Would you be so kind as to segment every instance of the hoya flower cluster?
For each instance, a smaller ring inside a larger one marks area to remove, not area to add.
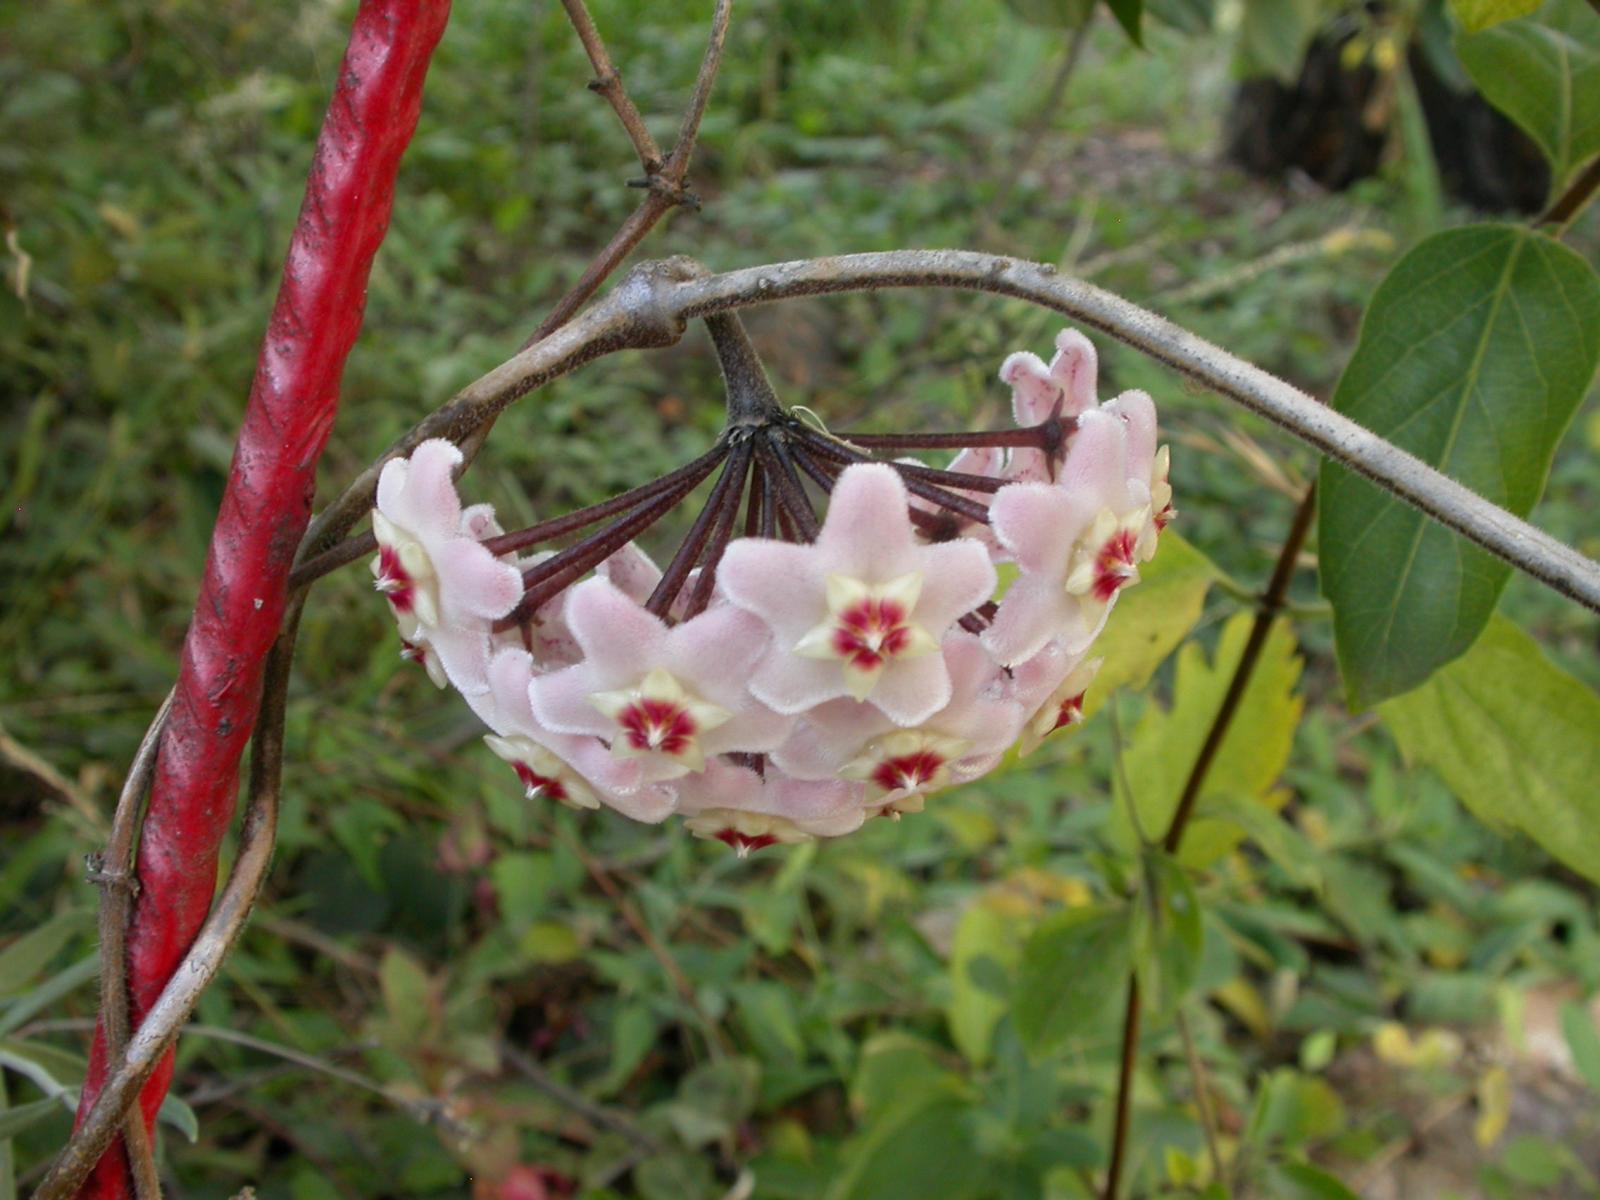
[[[846,834],[873,817],[919,811],[931,793],[983,775],[1019,740],[1025,752],[1050,732],[1081,720],[1083,695],[1099,664],[1091,648],[1122,588],[1135,582],[1172,513],[1166,448],[1157,449],[1155,407],[1143,391],[1097,403],[1095,350],[1080,333],[1062,332],[1049,365],[1030,353],[1012,354],[1000,370],[1014,397],[1015,429],[954,434],[833,435],[779,406],[736,321],[708,319],[730,389],[729,426],[709,453],[662,478],[597,506],[505,535],[487,505],[462,506],[451,478],[462,457],[448,441],[428,441],[382,470],[373,522],[379,553],[372,570],[398,621],[406,657],[418,661],[437,685],[454,687],[492,731],[485,740],[534,796],[654,822],[679,814],[693,832],[747,851],[775,843]],[[638,548],[634,539],[721,467],[704,507],[664,569]],[[947,467],[875,459],[873,451],[959,450]],[[532,549],[592,529],[560,551]]]

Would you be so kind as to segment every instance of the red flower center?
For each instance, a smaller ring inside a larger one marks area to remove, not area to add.
[[[524,786],[529,796],[544,795],[559,802],[566,802],[570,799],[567,789],[563,782],[558,779],[542,775],[534,771],[525,763],[519,761],[512,764],[517,776]]]
[[[718,831],[714,836],[742,856],[778,843],[778,838],[771,834],[749,835],[730,827]]]
[[[907,754],[887,758],[875,767],[871,776],[872,781],[885,792],[901,790],[914,790],[931,782],[946,763],[946,758],[932,751],[924,749]]]
[[[1082,721],[1084,701],[1086,693],[1081,692],[1076,695],[1065,699],[1060,702],[1054,723],[1047,732],[1053,732],[1064,727],[1074,725]]]
[[[1109,601],[1137,572],[1134,563],[1137,541],[1135,533],[1130,530],[1119,530],[1103,544],[1096,558],[1096,568],[1092,591],[1096,598],[1103,602]]]
[[[837,614],[833,637],[833,649],[838,656],[859,669],[873,670],[905,650],[911,642],[912,632],[907,620],[909,614],[898,600],[884,598],[867,598],[858,601]]]
[[[397,550],[393,546],[383,545],[379,549],[379,569],[376,579],[378,588],[383,592],[395,611],[401,614],[410,614],[414,606],[414,582],[401,563]]]
[[[617,721],[630,746],[639,751],[656,750],[678,756],[688,748],[698,728],[696,721],[686,709],[673,701],[641,698],[630,704],[618,714]]]

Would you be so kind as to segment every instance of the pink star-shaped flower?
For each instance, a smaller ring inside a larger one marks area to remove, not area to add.
[[[991,768],[1018,734],[1024,710],[996,690],[1000,672],[974,636],[955,630],[946,636],[942,651],[952,685],[949,703],[913,729],[902,729],[871,705],[843,698],[830,701],[807,713],[788,741],[773,756],[774,764],[797,779],[850,778],[867,783],[869,805],[894,803],[979,776]]]
[[[835,484],[824,523],[814,545],[803,546],[765,539],[742,539],[729,546],[717,575],[730,603],[759,617],[773,630],[773,644],[748,683],[752,694],[781,713],[798,713],[840,696],[869,701],[898,725],[915,725],[949,702],[951,684],[938,644],[955,621],[991,595],[996,577],[984,546],[967,538],[927,546],[917,542],[909,516],[906,491],[896,472],[885,464],[847,467]]]
[[[1063,330],[1056,336],[1056,352],[1048,366],[1036,355],[1028,351],[1012,353],[1002,364],[999,377],[1012,388],[1014,417],[1021,427],[1035,426],[1055,418],[1069,421],[1096,407],[1098,356],[1091,342],[1076,330]],[[1015,481],[1053,481],[1057,476],[1066,447],[1055,453],[1020,447],[1011,453],[1007,474]]]
[[[541,723],[532,712],[529,689],[535,675],[534,660],[525,650],[510,648],[500,650],[493,658],[488,673],[494,710],[485,720],[495,732],[484,739],[493,752],[512,766],[529,799],[545,798],[576,808],[596,808],[602,803],[634,820],[655,824],[676,810],[674,795],[664,785],[643,783],[643,765],[636,760],[620,760],[611,754],[597,737],[556,733]]]
[[[605,738],[614,756],[640,762],[646,782],[673,779],[703,769],[709,756],[729,751],[763,753],[779,746],[794,722],[751,698],[744,685],[767,643],[767,629],[749,614],[723,605],[671,628],[605,579],[594,578],[573,588],[565,617],[584,655],[582,662],[532,680],[530,693],[534,715],[554,731]]]
[[[1060,729],[1074,727],[1084,721],[1084,703],[1087,691],[1104,660],[1100,658],[1089,659],[1068,653],[1060,642],[1053,641],[1029,659],[1015,667],[1001,690],[1004,695],[1018,704],[1027,715],[1018,738],[1019,753],[1025,756],[1032,753],[1046,737]]]
[[[380,552],[372,567],[377,589],[386,595],[399,625],[407,656],[421,660],[437,683],[440,671],[467,697],[486,693],[491,622],[510,612],[523,594],[519,569],[494,557],[479,541],[497,531],[489,505],[478,505],[463,511],[451,475],[463,458],[457,446],[436,438],[419,445],[408,459],[391,459],[380,474],[373,525]]]
[[[995,535],[1021,568],[984,637],[984,644],[999,661],[1012,665],[1030,657],[1053,638],[1061,638],[1069,653],[1081,653],[1099,632],[1120,588],[1138,579],[1137,564],[1154,551],[1148,484],[1128,475],[1127,426],[1118,414],[1095,410],[1083,414],[1057,484],[1027,483],[1009,485],[998,493],[991,509]]]
[[[685,778],[679,785],[679,808],[688,829],[698,837],[721,840],[742,856],[770,845],[798,843],[820,837],[842,836],[859,828],[865,820],[861,785],[840,781],[802,781],[786,777],[769,763],[764,776],[751,769],[719,760],[709,764],[703,773]]]

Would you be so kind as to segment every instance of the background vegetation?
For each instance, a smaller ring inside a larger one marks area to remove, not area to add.
[[[1023,939],[1044,915],[1120,891],[1131,862],[1127,807],[1187,768],[1244,636],[1238,600],[1261,586],[1315,461],[1301,446],[1105,343],[1102,393],[1146,386],[1162,406],[1186,541],[1122,607],[1184,648],[1028,762],[842,842],[736,858],[681,833],[526,805],[468,714],[405,668],[359,567],[325,581],[306,616],[290,723],[285,820],[268,900],[183,1043],[163,1156],[173,1196],[222,1197],[253,1181],[262,1197],[631,1195],[801,1197],[1083,1196],[1106,1151],[1121,984],[1092,978],[1057,1051],[1035,1061],[1020,1046],[1009,1004]],[[60,0],[0,17],[0,180],[10,285],[0,301],[0,1068],[0,1196],[25,1185],[64,1136],[94,1000],[92,906],[81,857],[99,843],[120,774],[171,678],[271,295],[350,5]],[[1370,1196],[1585,1196],[1600,1188],[1600,1038],[1583,1006],[1600,979],[1594,888],[1519,838],[1486,830],[1430,771],[1404,767],[1389,731],[1345,707],[1313,572],[1302,572],[1226,752],[1196,880],[1207,910],[1184,1041],[1171,1004],[1148,1023],[1135,1096],[1134,1193],[1194,1194],[1212,1183],[1202,1118],[1209,1115],[1240,1195],[1341,1195],[1313,1162]],[[1144,52],[1101,19],[1059,108],[1044,108],[1067,38],[992,0],[906,0],[863,6],[741,2],[692,177],[705,209],[673,214],[644,253],[690,253],[715,268],[849,250],[956,244],[1044,259],[1149,306],[1317,394],[1331,396],[1373,287],[1418,236],[1470,218],[1444,200],[1402,87],[1390,121],[1400,131],[1377,176],[1333,195],[1298,177],[1257,183],[1218,160],[1237,53],[1265,53],[1234,5],[1210,35],[1150,25]],[[324,471],[335,488],[432,405],[518,345],[633,204],[631,156],[558,6],[541,0],[472,0],[459,6],[435,67]],[[928,293],[809,302],[749,320],[782,393],[840,427],[1001,422],[1007,397],[993,373],[1008,349],[1049,347],[1053,318],[992,299]],[[714,363],[694,335],[672,351],[614,358],[559,383],[506,415],[468,488],[521,524],[643,481],[703,447],[720,421]],[[700,57],[706,12],[618,0],[595,11],[631,91],[665,142]],[[1591,396],[1561,451],[1537,521],[1597,555],[1600,413]],[[1596,619],[1517,578],[1501,605],[1578,679],[1600,684]],[[1600,228],[1591,212],[1566,240],[1592,260]]]

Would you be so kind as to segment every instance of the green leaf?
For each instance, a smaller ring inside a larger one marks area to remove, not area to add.
[[[1170,1012],[1193,985],[1201,962],[1204,946],[1203,914],[1198,896],[1186,871],[1167,854],[1157,853],[1152,856],[1152,877],[1156,888],[1159,917],[1153,930],[1148,972],[1143,962],[1139,964],[1141,980],[1147,979],[1152,1004],[1161,1012]]]
[[[38,1013],[50,1007],[65,996],[97,977],[99,968],[98,953],[82,959],[45,980],[32,989],[15,997],[0,1017],[0,1037],[20,1027]]]
[[[1146,0],[1145,9],[1150,16],[1186,34],[1203,35],[1211,31],[1215,21],[1215,0]]]
[[[26,989],[72,937],[92,926],[94,913],[88,909],[73,909],[58,914],[13,941],[0,952],[0,997],[11,996]]]
[[[1168,825],[1248,640],[1252,617],[1241,612],[1223,627],[1214,662],[1207,664],[1202,646],[1192,641],[1179,652],[1172,709],[1166,711],[1152,703],[1130,738],[1124,763],[1132,800],[1146,835],[1159,840]],[[1207,775],[1199,798],[1203,804],[1215,795],[1277,801],[1270,791],[1287,761],[1304,701],[1293,693],[1302,669],[1289,623],[1276,622],[1269,633],[1247,688]],[[1197,818],[1189,826],[1180,860],[1194,867],[1207,865],[1240,841],[1241,832],[1233,823],[1213,818]],[[1107,834],[1118,844],[1131,849],[1137,841],[1126,803],[1112,805]]]
[[[1583,0],[1555,0],[1538,17],[1524,17],[1457,38],[1457,49],[1461,62],[1485,97],[1526,131],[1539,144],[1552,164],[1552,188],[1558,194],[1574,172],[1600,151],[1600,20]]]
[[[1081,26],[1094,10],[1095,0],[1005,0],[1005,5],[1015,16],[1026,24],[1049,29],[1072,30]]]
[[[1272,863],[1279,867],[1294,885],[1317,891],[1322,885],[1321,871],[1317,861],[1319,853],[1304,836],[1278,813],[1257,801],[1247,798],[1228,796],[1213,799],[1199,809],[1200,816],[1219,819],[1237,825]]]
[[[1043,920],[1025,945],[1014,996],[1014,1016],[1019,1037],[1035,1058],[1054,1050],[1076,1031],[1099,1016],[1127,978],[1131,965],[1131,926],[1127,907],[1070,909]]]
[[[1493,826],[1520,830],[1574,870],[1600,881],[1600,759],[1600,696],[1550,662],[1532,639],[1506,619],[1496,617],[1470,652],[1445,668],[1422,688],[1382,705],[1380,711],[1409,762],[1431,767],[1478,817]]]
[[[1269,1192],[1277,1200],[1359,1200],[1358,1195],[1333,1175],[1308,1163],[1286,1163],[1274,1166],[1270,1173],[1274,1183]]]
[[[1249,1139],[1255,1145],[1264,1147],[1277,1143],[1293,1148],[1331,1136],[1345,1125],[1345,1107],[1337,1092],[1321,1078],[1302,1075],[1288,1068],[1281,1068],[1272,1072],[1261,1084],[1249,1127]]]
[[[1270,75],[1290,85],[1298,78],[1305,55],[1321,21],[1320,0],[1245,0],[1238,40],[1239,74],[1244,77]]]
[[[1450,7],[1456,18],[1468,33],[1474,33],[1508,20],[1526,16],[1538,10],[1543,0],[1450,0]]]
[[[865,1123],[875,1122],[891,1110],[907,1103],[921,1103],[934,1094],[961,1095],[964,1087],[960,1077],[940,1063],[937,1048],[908,1034],[889,1032],[872,1036],[862,1046],[858,1065],[850,1087],[851,1105]]]
[[[847,1153],[842,1171],[827,1194],[829,1200],[964,1200],[979,1194],[987,1173],[975,1139],[972,1108],[964,1101],[946,1096],[936,1096],[924,1104],[908,1104],[891,1109],[884,1118],[872,1124]]]
[[[1106,4],[1129,39],[1137,46],[1143,46],[1141,26],[1145,0],[1105,0]]]
[[[1364,318],[1359,344],[1334,396],[1335,409],[1495,502],[1525,515],[1542,492],[1555,449],[1592,380],[1600,350],[1600,281],[1581,257],[1546,236],[1516,226],[1484,224],[1432,235],[1407,254],[1379,287]],[[1328,461],[1322,468],[1319,545],[1323,591],[1333,604],[1338,656],[1352,707],[1366,707],[1416,687],[1438,668],[1466,651],[1482,631],[1511,569],[1347,469]]]
[[[8,1140],[59,1111],[61,1107],[53,1097],[34,1101],[0,1111],[0,1141]]]
[[[1562,1029],[1579,1075],[1592,1090],[1600,1094],[1600,1032],[1593,1014],[1583,1005],[1569,1001],[1561,1005],[1560,1016]]]
[[[1123,591],[1095,645],[1094,655],[1105,660],[1086,694],[1084,705],[1085,717],[1092,715],[1120,688],[1143,690],[1156,670],[1191,631],[1200,618],[1209,586],[1222,575],[1216,564],[1169,528],[1160,538],[1157,556],[1141,570],[1140,584]]]
[[[198,1143],[200,1129],[197,1116],[191,1106],[176,1096],[169,1094],[164,1098],[158,1113],[158,1120],[182,1134],[190,1145]]]
[[[950,963],[950,997],[945,1011],[956,1048],[975,1066],[987,1062],[992,1048],[993,1032],[1009,1007],[1007,996],[998,992],[990,975],[999,974],[1003,980],[1015,967],[1021,955],[1022,937],[1021,923],[1016,913],[1001,911],[980,897],[964,910],[954,933]]]

